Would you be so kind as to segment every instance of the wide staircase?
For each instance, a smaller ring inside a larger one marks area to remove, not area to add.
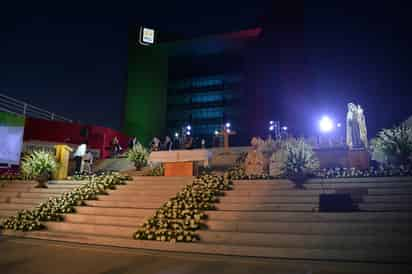
[[[135,177],[133,181],[109,191],[109,195],[100,195],[96,201],[87,201],[85,206],[76,207],[76,213],[66,215],[64,222],[46,222],[47,230],[25,233],[10,233],[26,237],[91,244],[170,251],[264,258],[276,261],[289,267],[296,266],[300,269],[306,265],[317,273],[412,273],[412,256],[409,251],[411,244],[411,218],[412,178],[381,178],[312,180],[305,185],[305,189],[296,189],[291,182],[284,180],[252,181],[235,181],[233,190],[227,192],[216,205],[218,210],[207,211],[208,218],[204,223],[204,228],[198,231],[201,240],[194,243],[174,243],[136,240],[132,239],[132,235],[144,221],[152,216],[156,209],[172,197],[194,178],[158,177]],[[319,195],[350,192],[357,206],[357,211],[349,212],[319,212]]]
[[[295,189],[291,182],[283,180],[259,181],[235,181],[233,191],[228,191],[217,206],[218,210],[208,212],[209,218],[206,224],[208,229],[200,232],[201,240],[224,254],[294,259],[373,262],[385,263],[406,263],[412,260],[412,256],[409,251],[411,244],[412,178],[377,178],[373,179],[346,179],[312,180],[305,185],[305,189]],[[319,195],[350,192],[358,210],[352,212],[319,212]]]
[[[193,177],[145,177],[135,177],[133,181],[128,181],[126,185],[116,186],[116,190],[109,190],[108,195],[99,195],[97,200],[86,201],[84,206],[80,206],[76,207],[76,213],[66,214],[64,218],[64,222],[46,222],[47,230],[32,232],[26,235],[29,237],[67,241],[108,245],[121,245],[122,242],[136,242],[132,239],[133,234],[144,221],[152,216],[157,209],[193,180]]]
[[[48,188],[35,188],[37,183],[32,181],[14,181],[12,182],[4,183],[0,189],[0,219],[15,215],[19,210],[28,209],[32,209],[43,201],[45,201],[52,197],[57,197],[65,192],[70,191],[84,183],[81,181],[48,181]]]

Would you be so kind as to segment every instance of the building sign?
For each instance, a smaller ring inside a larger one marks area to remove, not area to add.
[[[153,29],[142,27],[141,26],[139,33],[139,43],[143,45],[153,45],[155,41],[155,30]]]

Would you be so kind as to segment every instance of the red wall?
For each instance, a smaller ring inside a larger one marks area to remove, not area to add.
[[[118,131],[108,128],[97,126],[85,125],[56,121],[51,121],[26,117],[24,137],[25,141],[33,140],[53,142],[69,143],[74,144],[79,144],[85,140],[87,140],[90,148],[99,149],[101,153],[101,158],[107,158],[110,154],[110,144],[113,138],[117,136],[120,142],[121,148],[127,148],[128,136]],[[88,132],[88,138],[82,137],[81,132],[83,128],[87,128]]]

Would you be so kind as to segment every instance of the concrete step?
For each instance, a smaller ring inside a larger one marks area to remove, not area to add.
[[[368,195],[363,197],[363,202],[366,203],[378,203],[382,202],[399,203],[412,203],[412,195],[404,194],[406,195]]]
[[[147,209],[125,208],[115,208],[99,207],[85,206],[81,207],[82,206],[74,208],[76,209],[76,213],[88,215],[108,216],[112,216],[135,217],[150,217],[155,213],[155,209]]]
[[[375,235],[378,233],[386,233],[382,237],[389,235],[388,233],[409,234],[412,228],[412,224],[406,223],[377,223],[371,222],[367,223],[353,222],[320,222],[299,222],[277,221],[216,221],[212,219],[205,222],[206,227],[210,231],[239,232],[272,233],[306,234],[329,235]]]
[[[303,185],[307,189],[330,189],[353,188],[399,188],[412,189],[412,183],[400,182],[365,182],[361,183],[357,182],[335,183],[326,182],[324,183],[307,183]],[[251,183],[244,183],[238,182],[234,184],[234,190],[252,190],[256,189],[263,190],[261,189],[270,190],[294,189],[296,184],[290,183],[280,183],[275,180],[271,181],[266,181]]]
[[[110,225],[117,226],[115,225],[126,226],[132,226],[137,229],[140,225],[144,223],[145,218],[139,217],[132,217],[110,216],[88,215],[75,213],[76,214],[68,214],[64,216],[65,222],[72,223],[98,224],[101,225]]]
[[[253,190],[247,191],[249,190],[241,190],[233,189],[235,190],[227,191],[225,192],[225,196],[232,197],[274,197],[295,196],[299,197],[304,196],[318,196],[323,193],[326,193],[331,194],[336,193],[336,190],[324,190],[326,191],[318,190],[301,190],[295,189],[291,190],[287,189],[283,190],[258,190],[260,189]]]
[[[167,201],[167,200],[163,202],[143,202],[123,201],[101,201],[97,200],[97,201],[92,200],[90,201],[85,201],[86,206],[100,207],[107,208],[130,208],[151,209],[157,209],[163,205],[163,203]]]
[[[153,185],[164,186],[183,186],[189,184],[193,182],[193,180],[189,180],[185,179],[186,180],[165,180],[161,181],[157,180],[153,181],[154,180],[138,180],[128,181],[127,184],[130,185],[140,185],[149,186]]]
[[[18,210],[31,209],[35,206],[31,204],[21,204],[12,203],[14,204],[6,203],[0,203],[0,210]]]
[[[137,184],[132,184],[122,185],[116,186],[116,189],[119,190],[124,190],[143,191],[149,191],[168,190],[178,191],[182,190],[184,185],[180,186],[168,185],[142,185],[135,183]]]
[[[116,195],[123,196],[121,195],[140,196],[153,196],[151,195],[160,196],[164,196],[171,197],[176,195],[180,190],[165,190],[161,189],[155,190],[150,190],[144,189],[140,190],[131,188],[132,189],[122,189],[110,190],[108,191],[109,195]]]
[[[11,188],[2,188],[0,191],[0,193],[11,193],[20,193],[24,192],[29,193],[62,193],[67,192],[73,190],[73,188],[32,188],[24,190],[20,190]]]
[[[272,233],[219,232],[215,231],[199,231],[200,238],[202,242],[230,245],[261,246],[268,246],[282,248],[305,248],[328,249],[344,249],[371,248],[401,248],[406,251],[411,243],[412,245],[412,238],[404,235],[391,234],[390,237],[382,237],[382,235],[364,235],[360,236],[354,235],[326,235],[294,234]]]
[[[412,177],[408,177],[402,176],[404,177],[372,177],[352,178],[336,178],[316,179],[310,179],[306,182],[309,183],[322,183],[326,182],[335,183],[349,183],[354,182],[358,183],[371,182],[399,182],[412,183]]]
[[[315,195],[311,196],[253,196],[249,197],[241,196],[238,197],[234,196],[227,196],[219,197],[220,204],[231,204],[235,203],[248,204],[255,204],[278,203],[312,203],[314,204],[319,202],[319,195]]]
[[[171,176],[167,177],[163,176],[133,176],[133,181],[143,181],[160,182],[164,182],[183,181],[187,181],[191,182],[196,177],[190,176],[191,177],[181,176]]]
[[[363,211],[378,211],[382,212],[383,211],[398,211],[411,212],[412,210],[412,204],[408,202],[402,203],[382,202],[376,203],[363,203],[359,204],[359,209]]]
[[[66,183],[67,182],[61,183],[50,183],[50,182],[46,185],[50,188],[73,188],[81,186],[83,183],[84,182],[80,182]],[[16,183],[11,183],[4,187],[7,188],[22,189],[33,188],[38,184],[36,183],[22,183],[18,184]]]
[[[155,202],[162,203],[166,202],[175,195],[175,193],[168,195],[155,196],[151,195],[150,196],[146,195],[116,195],[114,192],[113,194],[107,195],[99,195],[98,197],[98,201],[123,201],[139,203],[141,202],[145,203],[146,202]]]
[[[361,222],[359,223],[372,222],[384,223],[391,222],[412,222],[412,215],[407,212],[361,212],[339,213],[313,212],[310,213],[306,212],[276,212],[248,211],[228,211],[215,210],[211,211],[206,211],[209,220],[238,221],[260,221],[299,222]]]
[[[371,195],[398,195],[396,194],[405,195],[412,195],[412,188],[369,188],[368,190],[368,194]]]
[[[351,188],[369,188],[367,189],[376,188],[400,188],[409,189],[409,191],[412,187],[412,183],[398,182],[373,182],[357,183],[353,183],[347,182],[349,183],[328,183],[320,184],[316,183],[306,184],[304,185],[306,189],[322,189],[327,188],[325,189],[331,188],[329,189]]]
[[[0,207],[0,215],[3,216],[14,216],[18,211],[19,210],[13,209],[4,209]]]
[[[37,205],[43,201],[45,200],[42,198],[18,198],[12,197],[14,198],[6,197],[0,197],[0,203],[19,204],[26,204],[33,205],[33,206]]]
[[[216,210],[231,211],[303,211],[308,212],[317,211],[318,203],[299,203],[301,204],[296,203],[292,204],[282,203],[253,204],[230,203],[232,204],[226,203],[216,203]]]
[[[333,263],[342,262],[341,270],[342,272],[351,264],[355,262],[364,262],[379,263],[377,271],[361,273],[394,273],[394,263],[404,264],[409,263],[412,259],[411,253],[400,249],[364,248],[349,250],[340,248],[336,249],[283,248],[260,246],[249,246],[212,244],[208,244],[203,242],[191,243],[169,243],[153,241],[132,240],[128,238],[101,236],[90,234],[68,233],[46,231],[24,232],[18,232],[6,230],[4,235],[51,240],[89,244],[145,249],[152,250],[207,254],[215,254],[234,256],[242,256],[281,259],[286,259],[290,262],[293,260],[314,260],[318,262],[327,262],[327,266]],[[359,267],[356,267],[347,273],[354,273],[354,269],[359,272]],[[412,267],[408,266],[409,271],[402,273],[411,273]],[[296,265],[302,264],[302,261],[297,261]],[[332,273],[330,270],[323,273]],[[383,268],[384,272],[380,272]]]
[[[137,230],[136,226],[122,226],[118,225],[114,226],[110,225],[85,224],[79,223],[54,222],[47,222],[46,226],[49,231],[53,231],[69,233],[94,234],[94,235],[107,236],[121,237],[128,238],[132,241],[133,233]]]
[[[47,198],[59,197],[63,194],[61,193],[20,193],[19,192],[18,197],[25,198],[32,198],[34,199],[39,198],[39,199],[41,198],[45,200],[49,199]]]

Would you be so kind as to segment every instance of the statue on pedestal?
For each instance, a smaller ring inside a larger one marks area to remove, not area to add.
[[[346,137],[346,142],[350,149],[358,149],[367,148],[368,146],[367,132],[366,123],[365,119],[364,112],[361,106],[353,103],[349,103],[348,105],[347,120],[346,122],[347,126]]]
[[[252,151],[248,152],[247,156],[245,160],[245,173],[248,175],[262,175],[264,171],[264,157],[262,153],[258,150],[259,144],[263,141],[259,138],[253,137],[251,141],[252,149]]]

